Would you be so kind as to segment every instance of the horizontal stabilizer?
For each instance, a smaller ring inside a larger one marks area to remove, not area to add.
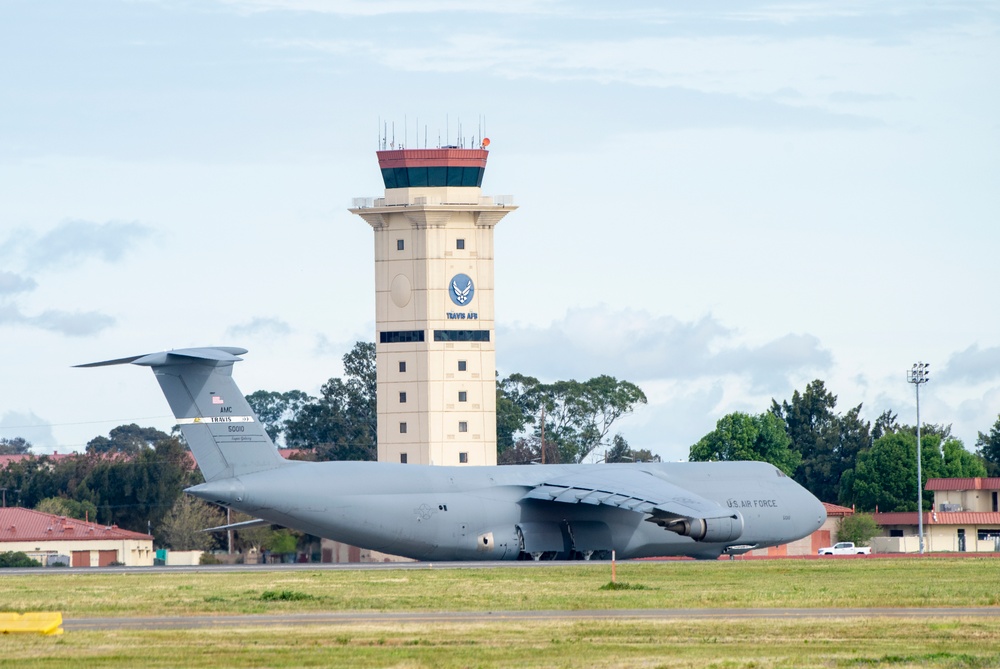
[[[236,347],[201,347],[199,348],[179,349],[149,354],[145,354],[110,360],[77,365],[73,367],[84,368],[99,367],[126,364],[134,364],[144,366],[159,366],[173,364],[180,364],[194,360],[200,360],[232,363],[243,359],[237,356],[248,353],[247,349]]]

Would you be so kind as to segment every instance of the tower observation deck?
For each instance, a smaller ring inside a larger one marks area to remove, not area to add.
[[[479,149],[454,148],[385,150],[376,152],[385,189],[383,198],[356,198],[350,211],[365,220],[374,230],[377,348],[378,461],[447,465],[496,465],[496,437],[493,227],[514,208],[509,197],[483,197],[481,187],[488,156],[487,139]]]

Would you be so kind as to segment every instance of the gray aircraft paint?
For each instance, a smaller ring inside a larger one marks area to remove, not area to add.
[[[819,528],[827,517],[818,499],[770,464],[754,462],[676,463],[455,467],[367,462],[306,462],[283,460],[232,378],[232,367],[247,350],[233,347],[210,347],[170,351],[82,365],[92,367],[129,363],[151,367],[207,482],[186,490],[197,497],[253,515],[265,521],[365,548],[422,560],[482,560],[607,557],[613,549],[619,557],[688,556],[708,559],[798,540]]]

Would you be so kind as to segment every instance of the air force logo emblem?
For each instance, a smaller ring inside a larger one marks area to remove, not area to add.
[[[475,291],[472,279],[468,276],[464,274],[457,274],[452,279],[449,286],[449,295],[453,303],[459,306],[468,306],[472,299]]]

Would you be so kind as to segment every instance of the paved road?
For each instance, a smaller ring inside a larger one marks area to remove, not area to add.
[[[530,611],[444,612],[358,612],[354,611],[321,613],[204,616],[183,616],[136,618],[70,618],[64,620],[63,628],[67,631],[92,630],[127,630],[196,629],[239,627],[418,623],[422,624],[544,621],[613,620],[766,619],[855,618],[929,618],[934,619],[977,618],[1000,618],[1000,607],[978,607],[974,608],[894,608],[796,609],[790,608],[768,609],[643,609],[621,610]]]

